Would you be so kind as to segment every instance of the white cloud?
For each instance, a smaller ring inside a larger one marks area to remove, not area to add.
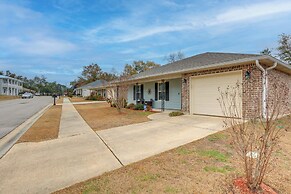
[[[263,17],[282,13],[291,11],[291,1],[274,1],[272,2],[267,2],[255,4],[249,4],[245,6],[236,7],[232,7],[217,15],[216,15],[214,20],[207,22],[208,25],[217,25],[226,23],[239,22],[249,20],[255,20],[258,18],[263,18]]]
[[[192,7],[188,10],[175,12],[171,13],[176,17],[165,18],[168,16],[161,16],[157,15],[157,21],[153,20],[147,21],[143,18],[146,15],[155,14],[145,12],[142,14],[137,14],[131,13],[126,17],[116,18],[103,25],[99,25],[84,32],[84,39],[92,42],[105,43],[122,43],[134,41],[153,36],[171,32],[179,32],[189,30],[196,30],[213,26],[217,26],[227,24],[236,24],[242,22],[254,22],[268,19],[272,16],[287,12],[291,12],[291,1],[268,1],[270,2],[256,3],[243,5],[239,7],[235,6],[228,7],[225,9],[218,8],[217,10],[210,12],[196,12],[191,11]],[[166,0],[163,4],[174,6],[179,6],[174,3]]]
[[[119,42],[127,42],[141,39],[147,37],[159,34],[170,32],[174,32],[181,31],[192,28],[192,26],[186,25],[183,25],[179,26],[163,26],[151,27],[143,29],[137,29],[137,30],[120,36],[116,37],[116,41]]]
[[[75,45],[69,42],[53,38],[47,37],[36,38],[28,39],[22,39],[18,37],[7,37],[7,38],[0,40],[1,45],[15,53],[15,52],[18,53],[32,55],[43,55],[45,56],[56,55],[71,51],[76,49]]]
[[[0,3],[0,44],[0,48],[4,50],[8,54],[13,54],[38,55],[47,56],[61,54],[74,50],[77,47],[72,43],[59,37],[58,33],[47,23],[49,23],[43,15],[39,12],[34,11],[30,9],[16,5],[10,4],[6,4]]]

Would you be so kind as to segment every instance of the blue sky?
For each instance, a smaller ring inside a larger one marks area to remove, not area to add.
[[[256,53],[267,47],[276,47],[279,34],[284,33],[291,34],[291,0],[267,1],[245,0],[241,1],[235,0],[206,0],[202,1],[190,0],[160,0],[150,1],[128,0],[113,1],[106,0],[0,0],[0,70],[9,70],[18,74],[30,77],[37,75],[45,75],[49,81],[57,81],[66,85],[80,75],[83,66],[96,62],[105,71],[110,72],[114,69],[120,73],[126,63],[130,63],[134,60],[151,60],[161,64],[165,64],[165,56],[173,52],[182,51],[186,56],[190,56],[208,51],[225,52]]]

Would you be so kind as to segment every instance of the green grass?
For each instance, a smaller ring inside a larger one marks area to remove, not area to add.
[[[164,192],[167,193],[178,193],[179,191],[179,190],[170,186],[169,186],[165,188]]]
[[[144,112],[140,112],[141,115],[143,115],[147,116],[153,114],[153,112],[146,111]]]
[[[226,162],[228,160],[229,156],[229,155],[224,154],[216,150],[200,150],[202,151],[198,151],[198,154],[201,156],[203,156],[215,159],[216,160],[222,162]]]
[[[211,166],[207,166],[203,168],[206,172],[216,172],[225,174],[226,173],[234,170],[234,168],[230,166],[227,165],[222,167]]]
[[[223,139],[227,139],[227,135],[221,133],[217,133],[209,136],[208,137],[207,139],[212,142],[215,142]]]
[[[159,178],[159,174],[151,174],[150,173],[140,176],[140,178],[138,178],[142,181],[154,181],[158,179]]]
[[[109,179],[105,179],[105,180],[101,182],[91,181],[86,184],[85,189],[82,193],[84,194],[88,194],[93,193],[100,192],[101,189],[100,188],[104,187],[108,188],[106,192],[106,193],[110,193],[110,189],[109,191],[110,187],[109,189],[107,186],[109,182]]]
[[[184,148],[178,148],[177,151],[178,154],[181,155],[188,155],[194,152],[194,151]]]

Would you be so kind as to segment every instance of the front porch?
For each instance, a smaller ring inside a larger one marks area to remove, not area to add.
[[[133,103],[135,104],[147,101],[151,101],[152,103],[152,108],[158,110],[169,110],[167,109],[176,110],[181,110],[181,100],[182,82],[181,78],[174,78],[176,79],[163,80],[159,80],[147,82],[137,82],[134,84],[129,85],[128,90],[128,104]]]

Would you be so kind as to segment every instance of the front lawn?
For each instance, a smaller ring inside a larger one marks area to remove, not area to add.
[[[117,108],[110,107],[108,103],[98,103],[94,104],[90,104],[74,105],[74,106],[83,118],[94,131],[102,130],[110,128],[128,125],[138,123],[149,121],[150,120],[146,117],[151,114],[153,113],[151,112],[146,112],[134,110],[124,109],[122,109],[122,113],[117,113],[119,112],[115,109]]]
[[[230,139],[229,130],[225,130],[202,139],[146,159],[107,173],[56,192],[60,194],[77,193],[228,193],[233,177],[242,175],[242,169],[236,154],[230,143]],[[290,144],[291,135],[290,130],[282,139],[281,150],[275,153],[277,160],[273,165],[270,172],[266,178],[265,183],[276,189],[280,193],[291,193],[291,142]],[[291,121],[284,117],[283,122],[289,122]]]
[[[9,100],[18,99],[21,97],[17,96],[12,96],[0,95],[0,101]]]
[[[75,97],[75,96],[71,98],[68,99],[72,102],[87,102],[92,100],[87,100],[83,97]]]

